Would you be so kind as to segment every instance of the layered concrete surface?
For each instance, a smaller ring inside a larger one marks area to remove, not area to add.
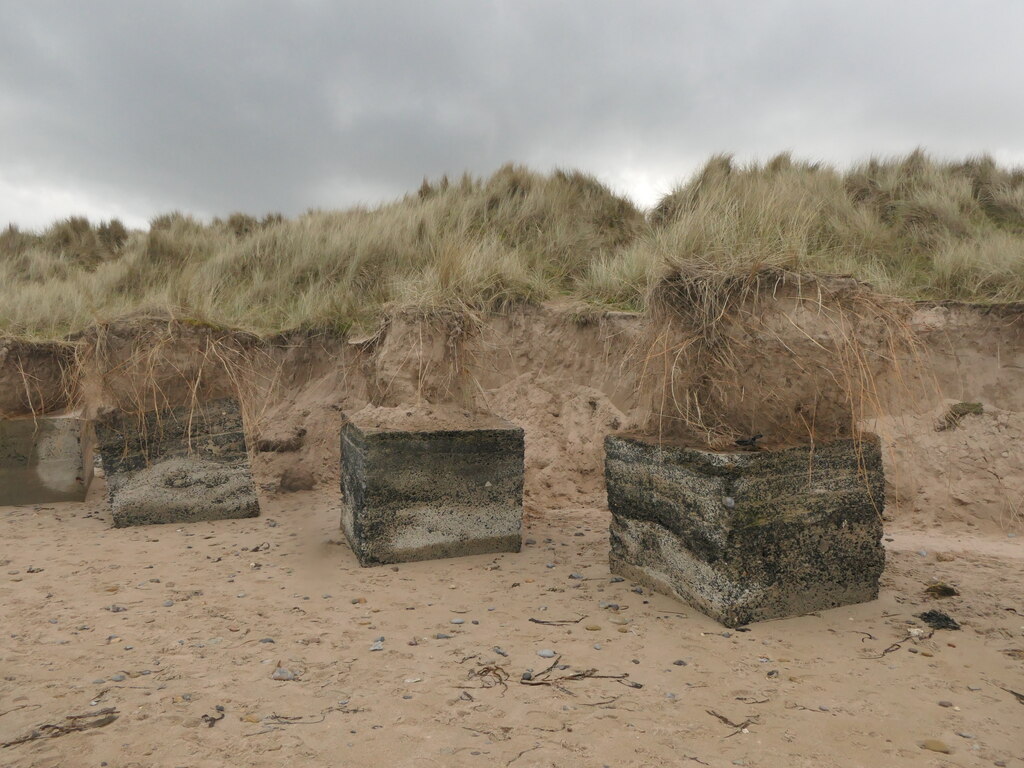
[[[92,455],[92,430],[89,422],[75,416],[62,415],[0,419],[0,505],[33,504],[84,500],[93,476]]]
[[[615,435],[606,438],[606,479],[612,519],[610,564],[612,571],[682,599],[729,627],[876,599],[885,553],[881,545],[884,484],[879,440],[874,436],[775,451],[716,453],[663,443],[646,436]]]
[[[198,404],[136,414],[113,412],[98,419],[96,427],[98,445],[104,468],[115,527],[160,523],[175,523],[258,516],[259,506],[251,471],[239,405],[235,399],[226,398]]]
[[[495,417],[481,417],[472,427],[456,429],[421,429],[381,428],[349,421],[342,429],[342,488],[344,499],[341,525],[362,566],[498,552],[519,552],[521,544],[524,444],[524,430]]]

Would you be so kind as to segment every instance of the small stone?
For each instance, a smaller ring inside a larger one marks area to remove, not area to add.
[[[547,563],[545,567],[551,569],[555,567],[556,567],[554,563]]]
[[[454,625],[459,625],[464,624],[464,619],[459,618],[455,618],[450,620],[450,623]]]
[[[735,501],[733,497],[726,496],[722,498],[722,505],[728,509],[733,509],[735,506]]]
[[[584,578],[582,574],[578,573],[571,573],[568,578],[572,580],[581,580]]]
[[[537,543],[535,539],[531,538],[527,538],[524,542],[525,545],[534,545]]]
[[[679,697],[674,693],[666,693],[666,698],[670,700],[675,700]]]
[[[625,581],[624,577],[614,576],[610,579],[610,583],[620,583]]]
[[[543,649],[539,651],[538,650],[537,655],[543,658],[552,658],[557,654],[553,650],[547,649]]]
[[[532,670],[527,670],[522,673],[521,679],[525,681],[529,681],[533,679],[533,675]]]
[[[925,557],[928,555],[928,551],[923,549],[916,551],[919,556]]]
[[[271,676],[273,680],[284,681],[295,681],[299,678],[295,673],[288,669],[283,667],[277,667],[274,671]]]
[[[593,647],[596,650],[602,650],[602,645],[598,643],[599,644],[594,644]]]
[[[952,702],[947,700],[943,700],[938,702],[938,706],[945,708],[950,708],[954,706]]]
[[[122,606],[116,604],[112,604],[106,609],[113,613],[123,612],[128,609]]]
[[[827,706],[821,705],[818,707],[819,711],[825,712],[829,712],[830,710],[831,709]]]
[[[369,651],[381,651],[384,649],[382,641],[378,640],[373,643],[374,644],[370,647]]]
[[[957,735],[962,738],[967,739],[973,739],[975,738],[974,734],[969,733],[965,732],[957,732]]]
[[[598,631],[602,628],[598,625],[595,624],[585,625],[585,630],[588,631]]]
[[[354,605],[357,604],[364,604],[366,603],[366,599],[362,597],[357,597],[359,598],[352,598],[350,602]]]
[[[274,639],[267,637],[266,637],[259,640],[259,643],[266,644],[273,644],[275,643]]]
[[[920,745],[922,749],[940,753],[949,754],[951,751],[950,747],[940,740],[936,739],[925,739]]]
[[[126,675],[119,673],[114,675],[109,678],[113,682],[121,682],[126,679]]]
[[[683,666],[687,666],[687,662],[684,660],[680,659],[675,661],[674,660],[673,665],[682,667]]]
[[[444,633],[436,633],[435,635],[435,639],[451,639],[452,636]]]
[[[174,605],[174,604],[173,600],[168,600],[163,601],[163,606],[166,607],[170,607]]]
[[[503,657],[508,657],[508,653],[500,647],[494,646],[492,650],[499,655]]]
[[[966,688],[970,691],[976,692],[981,690],[981,688],[977,686],[972,686],[970,685]]]

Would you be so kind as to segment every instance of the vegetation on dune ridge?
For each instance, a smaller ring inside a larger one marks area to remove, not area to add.
[[[644,310],[652,290],[667,276],[715,280],[771,269],[814,274],[848,274],[871,283],[879,292],[910,298],[1003,302],[1024,299],[1024,170],[1003,169],[988,157],[941,163],[918,151],[904,157],[869,161],[844,172],[780,155],[763,164],[737,165],[728,155],[717,156],[646,214],[590,176],[573,170],[541,174],[508,164],[489,178],[424,183],[417,193],[375,208],[310,212],[289,221],[275,214],[260,220],[240,213],[207,225],[179,212],[156,217],[147,231],[128,231],[116,220],[95,226],[80,217],[59,221],[42,233],[23,232],[12,225],[0,233],[0,334],[53,338],[126,315],[159,314],[269,333],[290,329],[372,327],[386,307],[498,309],[563,296],[593,306]]]

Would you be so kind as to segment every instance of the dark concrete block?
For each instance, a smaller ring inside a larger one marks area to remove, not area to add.
[[[822,445],[773,451],[715,453],[662,443],[651,437],[616,435],[605,438],[608,500],[612,514],[610,563],[612,571],[687,602],[729,627],[875,599],[884,562],[881,518],[884,505],[884,480],[879,439],[874,434],[858,440],[838,440]]]
[[[344,496],[342,527],[362,566],[498,552],[518,552],[521,546],[522,501],[524,464],[524,435],[522,429],[495,417],[481,417],[469,428],[453,430],[425,429],[386,429],[347,422],[342,430],[342,488]]]
[[[84,500],[93,476],[92,453],[92,429],[88,421],[72,416],[39,416],[0,420],[0,505],[29,504]]]
[[[239,405],[235,399],[221,399],[204,403],[136,414],[114,412],[101,417],[96,424],[98,446],[105,471],[115,527],[160,523],[175,523],[259,516],[259,507],[251,472]]]

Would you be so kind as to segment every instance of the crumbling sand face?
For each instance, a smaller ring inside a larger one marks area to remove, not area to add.
[[[10,339],[0,339],[0,419],[29,414],[38,414],[58,412],[68,407],[77,396],[77,383],[75,349],[72,344],[44,343],[33,343]]]
[[[371,404],[379,406],[448,404],[497,414],[524,428],[526,444],[525,500],[528,511],[571,505],[603,505],[603,436],[641,427],[669,434],[679,424],[677,405],[685,401],[687,370],[679,354],[689,337],[683,325],[622,312],[582,318],[566,307],[534,307],[499,315],[450,316],[403,314],[390,320],[373,339],[349,340],[302,334],[264,340],[186,324],[121,324],[81,340],[87,407],[152,400],[184,403],[235,391],[242,402],[250,444],[289,445],[295,449],[255,455],[253,469],[260,484],[277,488],[283,471],[300,466],[313,472],[318,485],[337,487],[340,463],[339,440],[343,414]],[[856,334],[872,365],[884,366],[892,345],[886,327],[863,312],[851,321],[819,327],[829,317],[807,290],[800,300],[780,290],[758,299],[750,326],[723,325],[740,339],[733,358],[739,372],[699,383],[735,434],[765,432],[764,445],[780,440],[779,422],[797,423],[796,408],[826,434],[824,413],[831,412],[831,431],[848,430],[851,418],[846,387],[828,372],[838,370],[825,343],[841,329]],[[910,419],[939,407],[944,395],[1006,410],[1010,428],[1024,405],[1024,324],[1020,313],[963,307],[922,306],[913,311],[908,324],[919,339],[918,349],[905,349],[899,368],[906,378],[879,377],[876,402],[885,413]],[[960,505],[956,516],[1009,517],[1010,505],[997,512],[986,499],[1020,499],[1022,491],[1012,459],[1002,457],[1001,435],[983,437],[976,447],[997,464],[998,480],[978,467],[963,466],[977,480],[970,505]],[[903,450],[909,435],[881,427],[890,478],[926,477],[923,494],[930,500],[945,498],[951,475],[933,476],[926,453]],[[899,499],[889,507],[895,516],[912,510]],[[928,519],[926,503],[915,514]]]

